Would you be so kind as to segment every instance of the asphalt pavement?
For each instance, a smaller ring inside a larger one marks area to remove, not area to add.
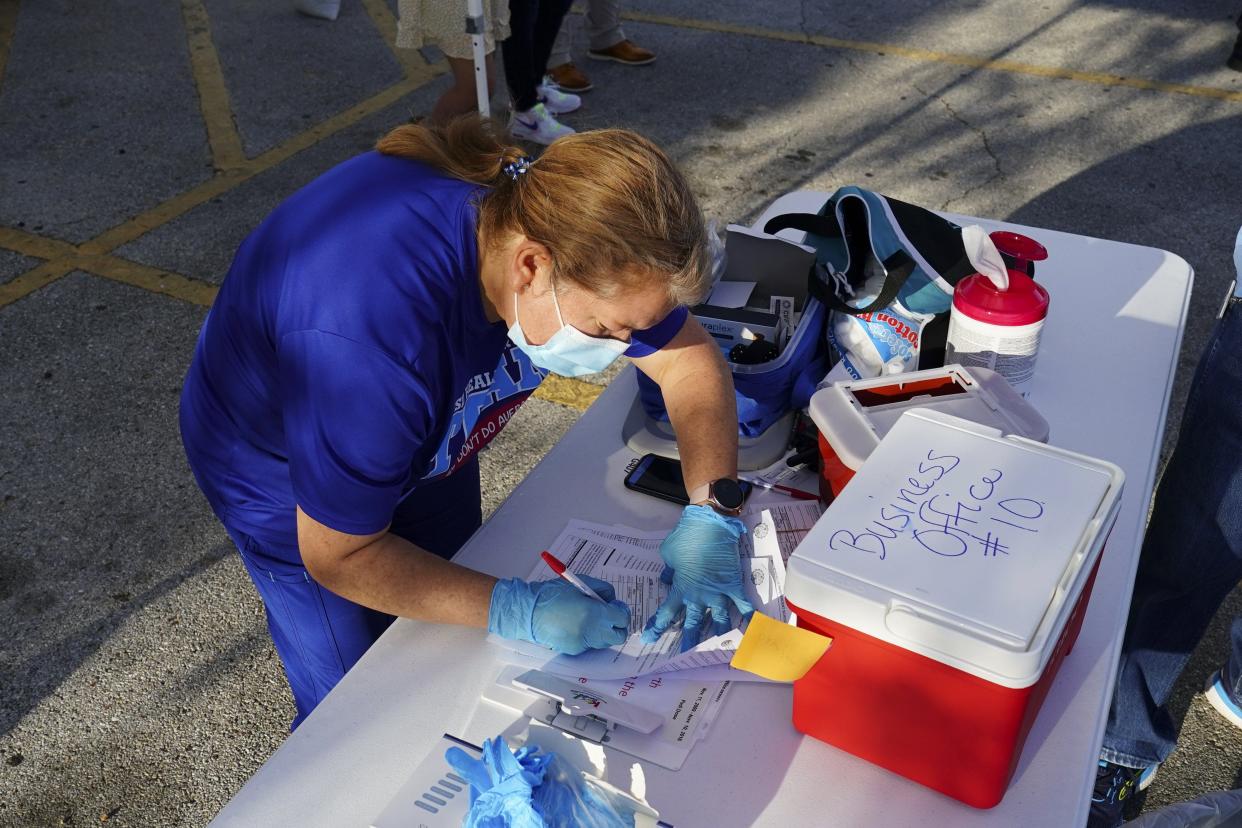
[[[446,82],[443,64],[391,48],[396,0],[346,0],[335,23],[301,17],[283,0],[110,0],[0,0],[0,528],[0,825],[204,825],[283,741],[294,710],[251,583],[188,473],[176,428],[177,396],[198,329],[240,240],[283,198],[333,165],[367,149],[389,128],[428,111]],[[1242,77],[1223,66],[1236,34],[1236,0],[1041,0],[884,0],[860,5],[832,0],[634,0],[626,5],[625,33],[659,55],[648,68],[578,60],[597,85],[567,122],[578,129],[625,125],[662,143],[687,173],[709,217],[747,223],[782,192],[855,183],[922,205],[1171,250],[1191,262],[1197,277],[1165,440],[1175,435],[1187,385],[1232,272],[1230,254],[1242,212]],[[1242,610],[1242,591],[1234,590],[1186,669],[1171,706],[1183,726],[1179,749],[1157,774],[1148,808],[1242,784],[1242,735],[1212,710],[1197,691],[1227,653],[1227,621]],[[548,385],[483,456],[485,508],[494,508],[592,401],[609,376]],[[1124,366],[1099,365],[1101,392],[1124,378]],[[1082,331],[1083,359],[1090,360],[1093,331]]]

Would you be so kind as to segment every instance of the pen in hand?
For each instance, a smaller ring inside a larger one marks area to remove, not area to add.
[[[608,604],[605,600],[578,577],[568,570],[565,564],[546,550],[541,553],[542,559],[557,575],[567,581],[584,594],[601,603]]]

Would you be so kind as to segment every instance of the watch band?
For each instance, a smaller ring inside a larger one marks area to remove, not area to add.
[[[724,516],[737,517],[741,512],[741,506],[730,508],[719,501],[716,497],[713,488],[721,479],[696,487],[693,491],[688,492],[690,505],[706,505]]]

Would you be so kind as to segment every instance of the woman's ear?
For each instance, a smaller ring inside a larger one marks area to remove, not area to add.
[[[513,290],[519,294],[533,288],[540,294],[551,287],[552,256],[546,246],[520,235],[511,249],[510,281]]]

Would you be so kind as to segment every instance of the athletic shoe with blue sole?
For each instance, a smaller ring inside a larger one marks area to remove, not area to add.
[[[1205,695],[1210,705],[1236,727],[1242,728],[1242,704],[1236,699],[1231,696],[1222,679],[1222,674],[1220,669],[1208,679]]]

